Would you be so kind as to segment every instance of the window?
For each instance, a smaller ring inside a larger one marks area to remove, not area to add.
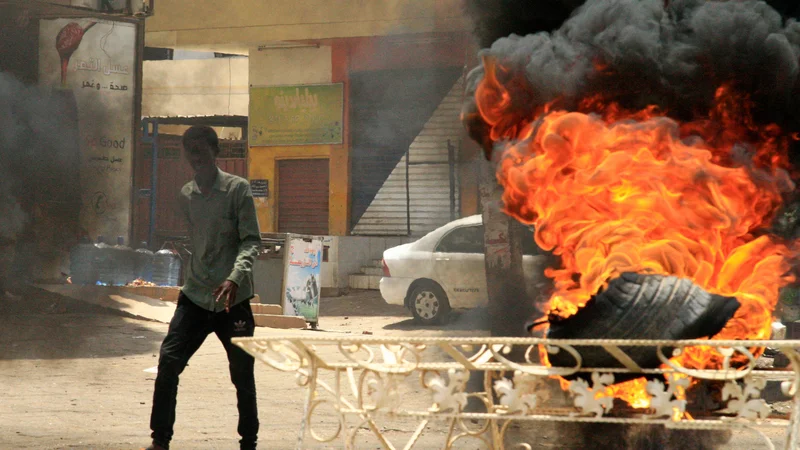
[[[436,252],[453,253],[484,253],[484,228],[481,224],[480,226],[467,226],[456,228],[443,237],[436,248]]]
[[[435,252],[452,253],[484,253],[484,228],[482,224],[477,226],[467,226],[454,229],[442,238],[436,248]],[[538,246],[535,242],[533,232],[527,228],[520,230],[522,234],[521,238],[523,255],[535,256],[545,254]]]

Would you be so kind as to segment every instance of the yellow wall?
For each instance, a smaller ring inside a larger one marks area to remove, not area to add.
[[[460,139],[459,169],[459,188],[461,215],[464,217],[480,213],[480,200],[479,187],[481,166],[488,163],[480,146],[468,136],[465,129]]]
[[[266,201],[256,203],[261,232],[276,232],[278,227],[277,206],[277,198],[281,195],[277,190],[277,161],[289,159],[329,158],[330,174],[329,197],[329,234],[338,236],[347,235],[348,217],[349,155],[348,150],[339,145],[317,145],[313,146],[263,147],[251,147],[249,154],[249,175],[251,179],[265,179],[269,181],[270,195]]]
[[[239,0],[227,2],[216,0],[159,0],[156,4],[155,15],[146,20],[146,45],[156,47],[185,48],[211,48],[239,43],[262,44],[274,41],[320,39],[361,36],[377,36],[395,34],[460,31],[468,30],[469,26],[462,12],[461,0],[308,0]]]
[[[332,79],[332,57],[330,47],[272,48],[282,41],[313,41],[337,38],[468,31],[470,26],[462,11],[462,0],[296,0],[289,2],[282,0],[238,0],[226,3],[216,0],[157,0],[154,16],[147,19],[145,40],[147,46],[249,54],[249,84],[253,86],[330,83]],[[346,235],[348,231],[349,209],[349,145],[346,139],[344,145],[328,146],[250,147],[249,173],[250,179],[268,179],[271,191],[269,199],[257,205],[262,232],[271,232],[277,230],[277,160],[293,158],[330,158],[330,208],[329,235]]]
[[[349,150],[346,145],[315,145],[311,146],[250,147],[249,158],[249,179],[265,179],[269,181],[270,197],[256,204],[262,232],[276,232],[278,227],[277,202],[280,194],[277,190],[277,161],[287,159],[328,158],[330,170],[329,191],[329,235],[346,235],[348,230]],[[295,84],[317,84],[330,83],[332,79],[332,63],[330,47],[317,47],[286,48],[258,50],[251,47],[249,73],[250,81],[253,86],[269,86]]]

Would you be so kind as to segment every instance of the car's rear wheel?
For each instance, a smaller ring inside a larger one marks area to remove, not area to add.
[[[423,282],[414,287],[409,296],[409,306],[416,321],[424,325],[430,325],[444,323],[450,311],[450,307],[448,299],[445,293],[440,286],[432,282]]]

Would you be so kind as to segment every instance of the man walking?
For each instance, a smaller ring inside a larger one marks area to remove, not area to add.
[[[222,343],[227,354],[231,379],[236,388],[239,414],[238,431],[241,437],[240,444],[243,450],[255,449],[259,427],[254,376],[254,359],[243,350],[230,342],[231,337],[253,337],[254,321],[249,302],[253,295],[252,267],[260,246],[260,235],[252,193],[247,180],[221,171],[216,165],[219,148],[218,138],[213,128],[194,125],[183,134],[184,152],[196,176],[182,188],[178,201],[188,223],[193,252],[185,271],[185,282],[180,294],[177,307],[161,347],[150,424],[153,442],[149,449],[156,450],[168,449],[173,433],[179,376],[192,356],[211,332],[215,333]]]

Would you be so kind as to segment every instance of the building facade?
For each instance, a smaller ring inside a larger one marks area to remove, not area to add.
[[[146,21],[146,47],[173,51],[172,59],[144,62],[143,116],[248,115],[248,178],[259,186],[257,204],[262,232],[289,232],[333,236],[418,236],[471,210],[477,201],[461,198],[472,193],[468,165],[463,164],[465,137],[458,119],[466,67],[474,65],[476,50],[458,0],[314,1],[283,2],[247,0],[236,2],[174,0],[159,3],[156,14]],[[188,59],[179,59],[177,53],[189,54]]]
[[[6,132],[0,138],[0,207],[4,212],[0,220],[0,239],[16,242],[16,267],[25,278],[56,279],[69,272],[68,254],[71,247],[81,239],[95,240],[102,237],[108,242],[129,241],[132,221],[132,158],[138,138],[138,119],[140,115],[141,51],[144,45],[144,21],[152,2],[99,2],[62,0],[58,1],[0,1],[0,101],[4,106],[0,119]],[[18,217],[17,226],[9,227],[9,218]]]

